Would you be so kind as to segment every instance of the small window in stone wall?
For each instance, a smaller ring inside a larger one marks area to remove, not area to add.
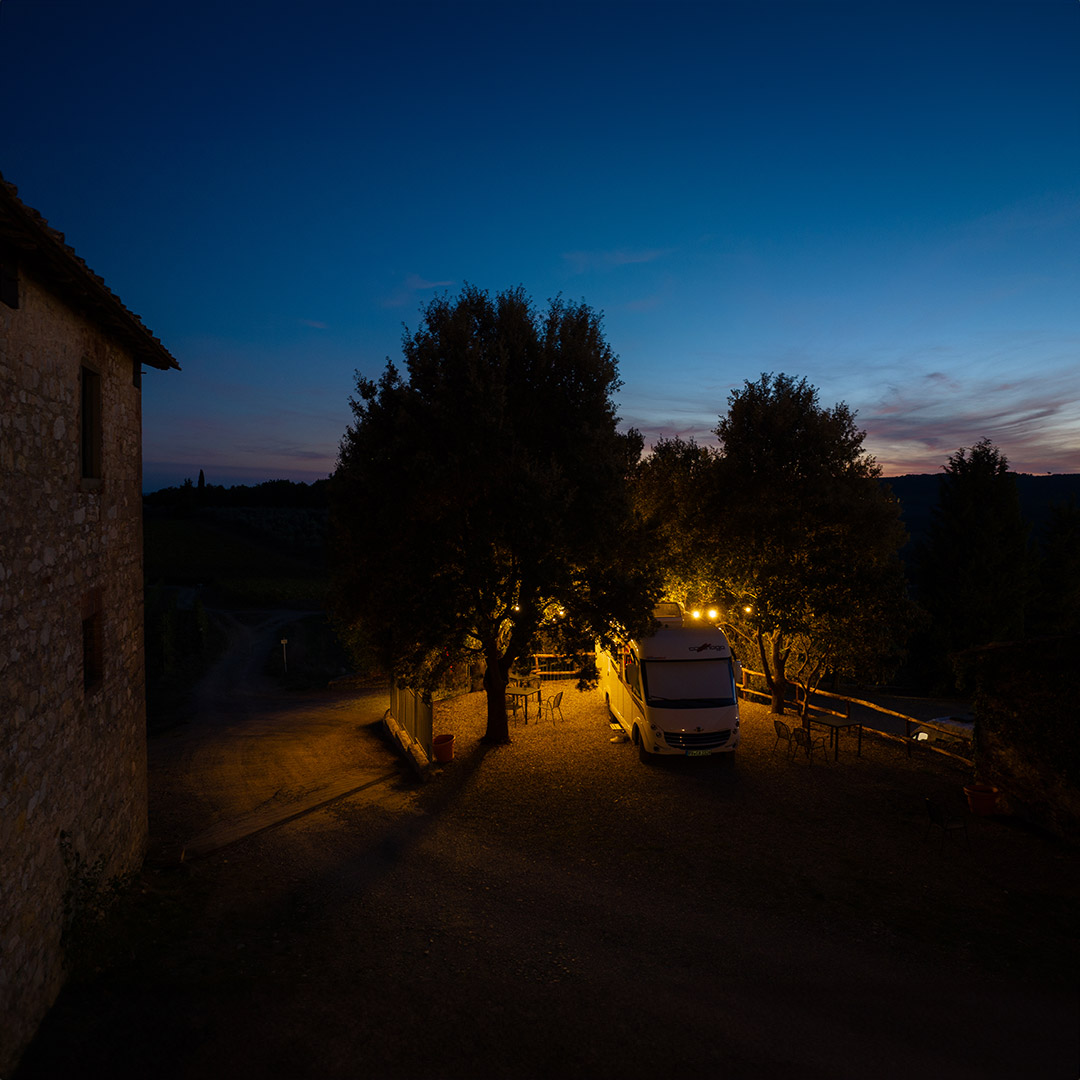
[[[83,365],[80,372],[81,390],[80,425],[81,435],[81,475],[83,479],[100,479],[102,475],[102,412],[101,377],[99,373]]]
[[[83,663],[84,690],[90,692],[96,690],[102,684],[104,673],[103,619],[103,609],[100,592],[96,590],[84,597],[82,613]]]
[[[13,253],[0,248],[0,302],[16,310],[19,306],[18,265]]]

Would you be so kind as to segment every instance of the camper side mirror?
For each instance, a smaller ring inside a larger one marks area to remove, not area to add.
[[[733,658],[733,675],[736,683],[740,686],[744,684],[744,680],[743,671],[739,660]]]

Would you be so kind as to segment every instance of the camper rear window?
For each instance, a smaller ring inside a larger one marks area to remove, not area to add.
[[[643,665],[646,704],[663,708],[708,708],[735,705],[735,690],[731,662],[726,659],[715,659],[661,661],[648,659]]]

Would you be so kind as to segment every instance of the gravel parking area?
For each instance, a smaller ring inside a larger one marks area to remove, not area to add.
[[[578,694],[569,682],[543,690],[564,689],[563,721],[512,721],[510,746],[483,746],[484,700],[476,693],[436,704],[436,731],[455,734],[455,758],[418,786],[403,773],[390,802],[356,796],[179,869],[148,876],[141,907],[128,915],[129,940],[68,992],[19,1078],[57,1075],[192,1077],[824,1077],[1075,1078],[1077,1072],[1080,871],[1075,850],[1008,820],[968,818],[968,835],[924,836],[926,795],[963,814],[963,771],[939,759],[912,758],[893,744],[844,736],[838,763],[789,758],[776,742],[766,707],[743,704],[742,745],[733,761],[678,758],[643,764],[630,744],[613,741],[599,693]],[[356,728],[354,753],[365,762],[389,753],[376,724]]]

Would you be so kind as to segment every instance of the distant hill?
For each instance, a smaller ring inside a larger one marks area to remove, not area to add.
[[[211,602],[220,606],[239,605],[318,608],[323,603],[328,577],[326,548],[329,516],[326,480],[307,484],[278,479],[253,486],[240,485],[228,488],[212,485],[196,486],[189,481],[180,487],[163,489],[143,497],[144,573],[147,587],[207,586]]]
[[[1075,499],[1080,505],[1080,474],[1058,474],[1044,475],[1016,474],[1022,515],[1032,525],[1033,535],[1037,538],[1050,516],[1051,506]],[[927,535],[938,498],[938,481],[942,473],[934,474],[916,474],[884,478],[882,482],[888,485],[900,500],[903,518],[914,544]]]

